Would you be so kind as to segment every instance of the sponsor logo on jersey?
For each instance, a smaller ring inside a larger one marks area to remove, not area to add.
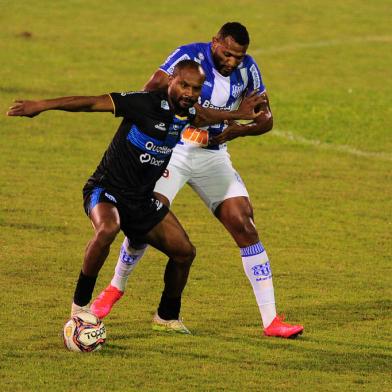
[[[145,94],[148,92],[146,91],[131,91],[127,92],[121,92],[120,95],[123,96],[135,94]]]
[[[255,64],[254,64],[250,67],[250,71],[252,75],[254,85],[254,89],[260,88],[261,83],[260,79],[259,74],[258,72]]]
[[[149,141],[145,143],[145,147],[147,150],[155,152],[159,154],[167,155],[171,153],[172,151],[172,149],[167,146],[159,146],[155,145],[152,141]]]
[[[161,108],[165,110],[170,110],[168,101],[164,100],[162,100],[161,103]]]
[[[209,87],[212,87],[212,83],[208,81],[205,81],[204,84]]]
[[[209,100],[205,100],[201,105],[205,108],[212,108],[217,110],[221,110],[230,111],[232,109],[232,105],[231,105],[227,107],[225,106],[221,107],[213,105]],[[199,103],[200,105],[200,102]]]
[[[147,153],[143,153],[145,154],[141,154],[139,158],[141,163],[148,163],[151,165],[158,166],[158,167],[162,165],[165,161],[164,159],[160,160],[159,160]]]
[[[258,265],[256,265],[253,267],[252,268],[253,273],[256,278],[256,281],[260,281],[270,279],[272,276],[269,260],[266,263]]]
[[[244,86],[241,84],[236,84],[238,85],[233,85],[232,88],[231,95],[235,98],[237,98],[242,94]]]
[[[200,52],[198,53],[198,57],[202,62],[205,58],[202,52]]]
[[[160,123],[158,124],[157,124],[154,126],[155,128],[160,130],[162,131],[166,131],[166,127],[165,123]]]
[[[106,191],[104,194],[109,200],[110,200],[115,203],[117,203],[117,202],[116,198],[112,195],[107,193]]]

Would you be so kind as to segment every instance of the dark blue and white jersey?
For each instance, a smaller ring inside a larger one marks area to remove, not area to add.
[[[182,131],[195,116],[195,108],[190,108],[184,117],[177,115],[169,106],[167,94],[162,92],[131,92],[127,93],[110,93],[114,106],[115,116],[124,118],[118,130],[103,157],[95,172],[89,179],[89,183],[123,194],[125,198],[142,199],[152,194],[156,182],[162,175],[172,154],[172,150],[179,140]]]
[[[172,52],[166,60],[160,67],[161,70],[171,75],[177,63],[183,60],[190,59],[199,63],[202,67],[206,75],[206,79],[203,86],[199,100],[199,104],[203,107],[221,110],[233,110],[237,108],[243,96],[249,94],[255,89],[259,89],[260,93],[265,91],[265,89],[259,69],[255,61],[250,55],[246,55],[240,65],[228,76],[223,76],[215,69],[211,49],[211,43],[195,43],[187,45],[181,46]],[[221,133],[225,127],[223,123],[219,123],[205,127],[211,136]],[[206,148],[219,148],[217,146]]]

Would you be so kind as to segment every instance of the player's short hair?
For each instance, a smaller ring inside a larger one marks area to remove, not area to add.
[[[226,38],[227,36],[231,36],[235,41],[237,43],[240,45],[249,45],[250,40],[248,31],[247,30],[245,26],[238,22],[226,22],[228,23],[224,24],[218,32],[217,36],[220,38]]]
[[[205,76],[205,74],[202,68],[198,62],[188,59],[180,61],[176,64],[173,71],[172,76],[175,77],[177,76],[179,72],[185,69],[191,69],[196,71],[202,75]]]

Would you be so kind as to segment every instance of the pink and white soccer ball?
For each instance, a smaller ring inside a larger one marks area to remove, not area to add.
[[[72,351],[81,352],[92,352],[101,349],[106,339],[106,329],[103,323],[100,319],[90,312],[82,311],[73,316],[70,320],[65,323],[63,333],[65,347]]]

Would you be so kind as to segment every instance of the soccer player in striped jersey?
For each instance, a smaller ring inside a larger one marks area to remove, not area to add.
[[[201,128],[191,128],[184,131],[182,139],[174,149],[171,161],[155,188],[156,197],[168,206],[172,203],[177,193],[186,183],[190,185],[229,232],[238,246],[245,273],[250,281],[260,311],[265,335],[288,338],[295,337],[303,332],[303,326],[287,324],[277,315],[270,262],[264,247],[261,242],[253,218],[253,211],[248,192],[240,176],[233,167],[227,149],[227,142],[239,137],[260,135],[272,130],[273,121],[265,86],[258,66],[252,57],[246,53],[250,42],[248,32],[244,26],[236,22],[229,22],[224,25],[210,43],[194,43],[181,46],[172,52],[143,88],[148,91],[164,89],[177,62],[190,59],[200,63],[206,76],[196,109],[201,117],[212,109],[220,111],[231,111],[236,109],[247,95],[256,90],[265,98],[260,108],[261,113],[249,124],[227,123],[217,120],[216,124]],[[98,297],[93,303],[92,309],[100,317],[104,317],[110,312],[112,307],[123,295],[129,275],[146,250],[146,245],[134,243],[125,237],[111,284]],[[171,321],[179,318],[181,297],[171,298],[163,291],[157,314],[153,321],[153,328],[166,322],[169,332]],[[174,268],[169,262],[166,268],[165,276]]]

